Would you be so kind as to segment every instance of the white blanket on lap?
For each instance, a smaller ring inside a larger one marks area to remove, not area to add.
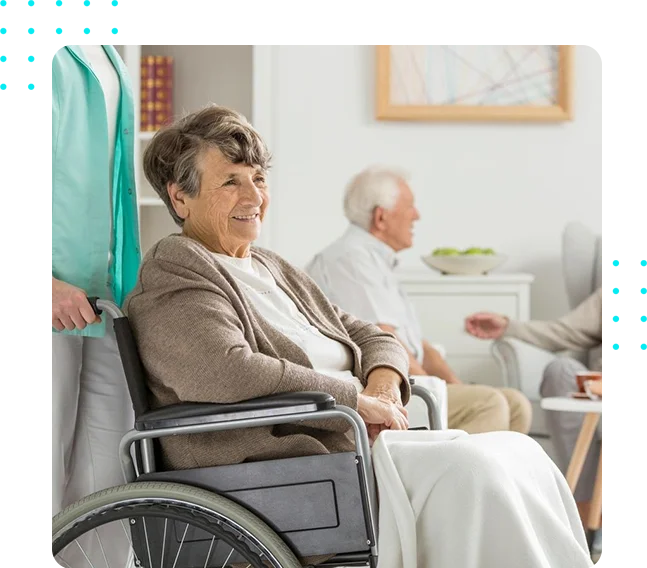
[[[555,465],[536,442],[521,434],[502,432],[471,435],[455,430],[440,431],[383,431],[373,447],[373,458],[379,493],[379,568],[582,568],[592,566],[577,508],[564,478]]]

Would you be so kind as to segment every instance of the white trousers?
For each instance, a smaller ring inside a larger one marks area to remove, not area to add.
[[[106,335],[102,338],[91,338],[53,334],[52,344],[53,362],[52,384],[53,470],[52,502],[53,515],[80,498],[99,490],[124,483],[118,456],[118,444],[124,433],[133,427],[134,416],[111,322],[108,322]]]

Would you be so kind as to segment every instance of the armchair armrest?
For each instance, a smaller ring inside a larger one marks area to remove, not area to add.
[[[555,358],[555,354],[513,338],[504,338],[492,342],[491,351],[493,356],[499,365],[503,376],[505,386],[518,389],[522,392],[532,401],[541,400],[540,389],[544,368]]]
[[[135,430],[142,431],[182,426],[228,422],[258,418],[265,418],[314,412],[324,410],[329,410],[335,408],[335,400],[330,394],[319,392],[298,392],[294,393],[283,393],[230,404],[206,403],[182,403],[159,408],[145,413],[136,418]]]

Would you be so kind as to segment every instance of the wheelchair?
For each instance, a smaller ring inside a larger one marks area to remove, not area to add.
[[[312,563],[325,567],[377,566],[378,553],[377,497],[367,430],[358,412],[337,404],[331,395],[318,392],[285,393],[231,404],[182,403],[150,410],[143,368],[128,319],[114,303],[90,297],[95,314],[110,314],[135,415],[134,428],[123,436],[118,450],[126,484],[94,493],[71,505],[53,518],[52,553],[59,564],[71,568],[92,567],[175,568],[252,567],[295,568]],[[346,419],[354,430],[356,451],[174,471],[159,471],[155,448],[161,437],[329,419]],[[440,412],[434,395],[411,380],[413,395],[421,397],[427,405],[430,429],[440,429]]]

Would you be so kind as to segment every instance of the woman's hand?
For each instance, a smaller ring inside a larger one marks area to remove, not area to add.
[[[367,387],[362,391],[361,395],[373,398],[394,407],[398,411],[398,415],[403,417],[407,424],[402,428],[395,428],[385,422],[377,423],[372,423],[365,419],[368,433],[371,443],[375,440],[381,431],[385,429],[408,429],[408,413],[402,404],[400,386],[402,379],[400,375],[392,369],[387,367],[379,367],[372,370],[367,377]]]
[[[52,326],[60,332],[64,329],[71,330],[77,328],[83,330],[88,324],[101,322],[101,318],[95,314],[90,304],[84,291],[74,286],[52,277]]]
[[[362,393],[358,395],[358,412],[366,424],[371,442],[375,440],[381,431],[385,429],[398,430],[408,430],[408,424],[407,411],[402,407],[392,403]]]
[[[398,405],[402,408],[401,391],[400,386],[402,379],[400,375],[391,368],[383,367],[377,367],[371,371],[367,377],[367,385],[362,394],[376,398]]]

